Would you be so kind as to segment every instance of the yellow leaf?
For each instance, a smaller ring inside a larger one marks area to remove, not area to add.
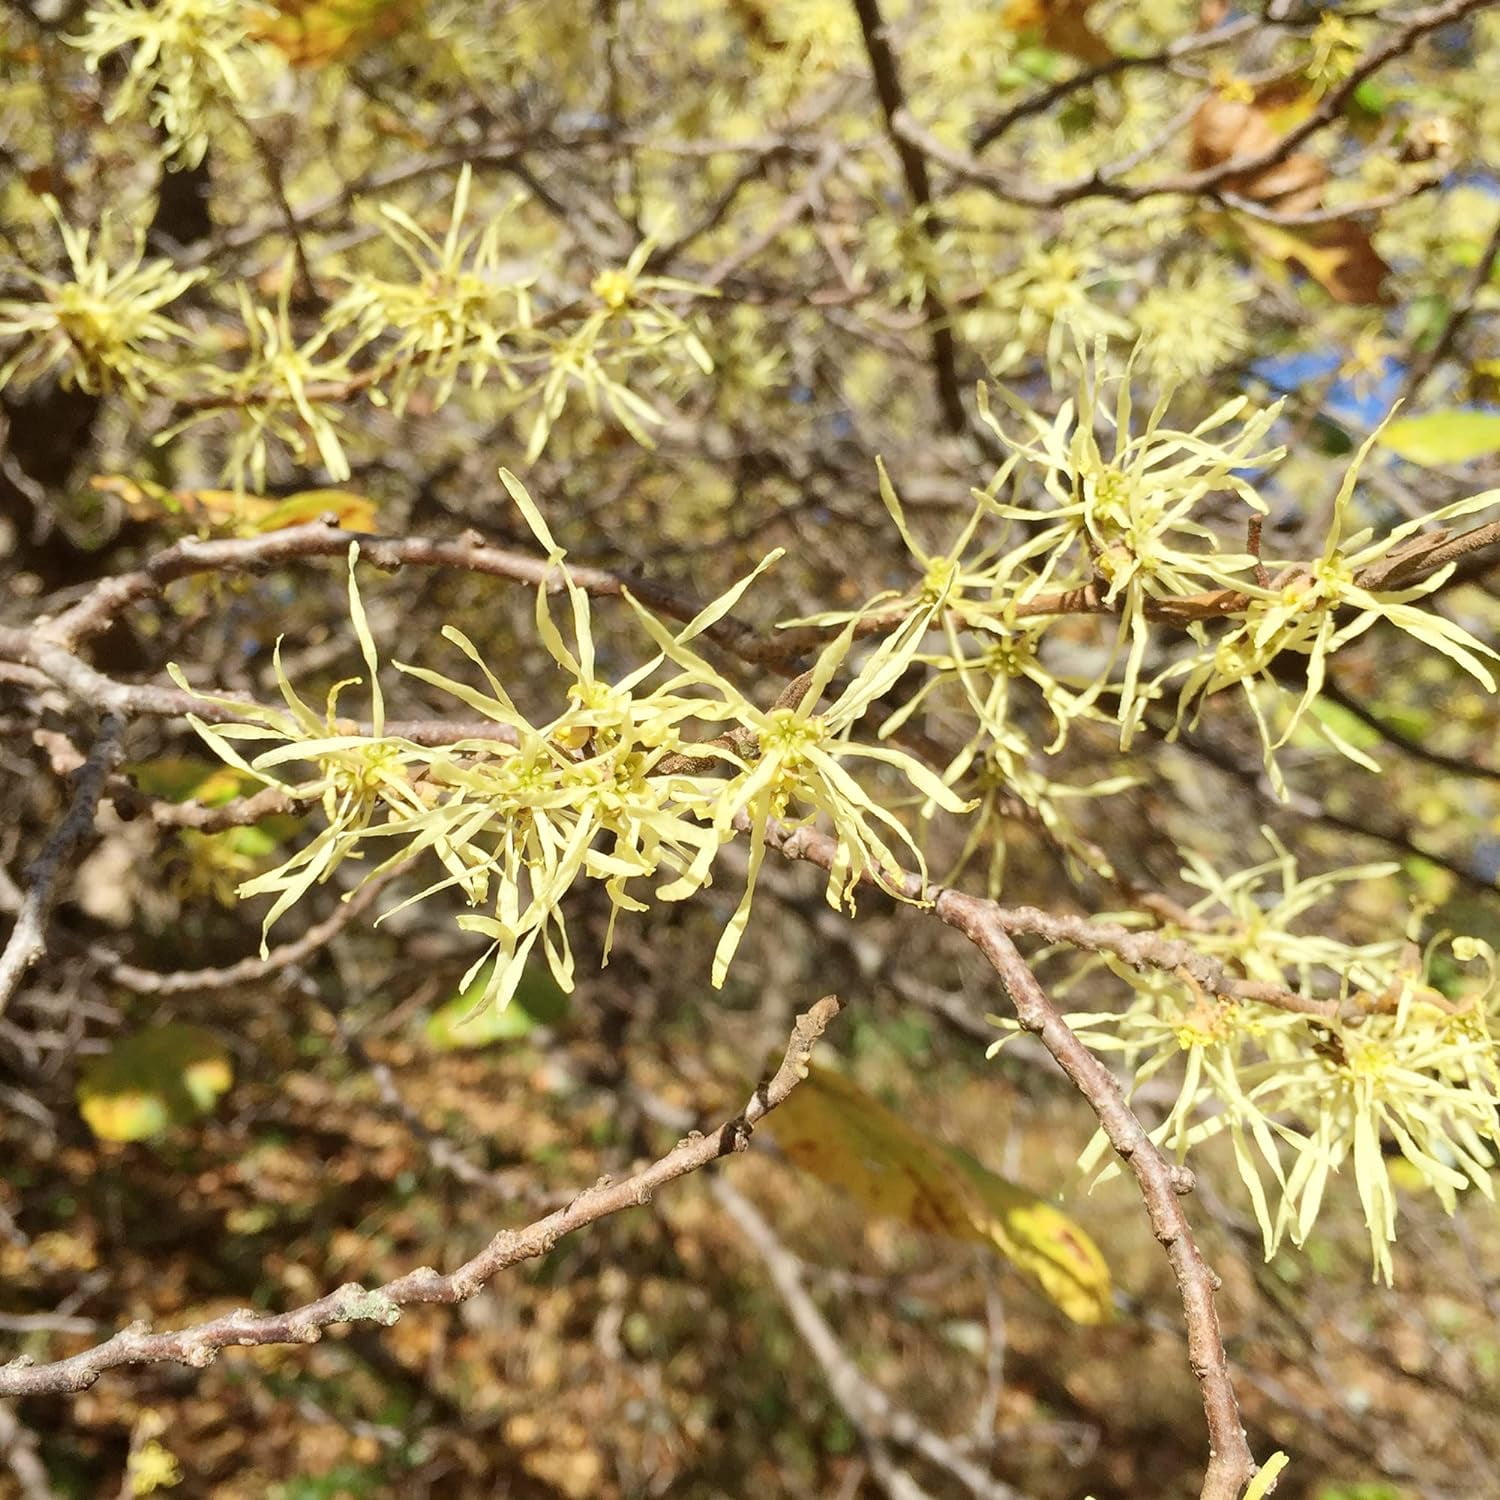
[[[1096,1244],[1068,1216],[1042,1198],[994,1174],[964,1152],[949,1147],[949,1154],[967,1177],[985,1212],[985,1236],[1017,1267],[1031,1276],[1045,1293],[1073,1322],[1095,1325],[1113,1320],[1112,1284],[1108,1266]]]
[[[949,1168],[939,1152],[905,1122],[842,1075],[811,1065],[806,1079],[779,1108],[768,1125],[782,1151],[800,1167],[829,1184],[842,1188],[871,1215],[894,1218],[922,1231],[972,1239],[974,1200],[961,1177]]]
[[[1500,411],[1441,409],[1389,422],[1377,435],[1377,442],[1411,462],[1425,466],[1459,464],[1500,451]]]
[[[121,500],[142,520],[152,520],[167,516],[183,516],[221,526],[256,520],[274,506],[276,502],[227,490],[207,489],[187,489],[173,490],[149,481],[135,481],[123,475],[96,475],[89,480],[89,487],[97,492],[113,494]]]
[[[274,45],[295,65],[320,66],[357,52],[373,42],[393,35],[407,23],[416,8],[415,0],[272,0],[274,14],[258,20],[251,34]]]
[[[192,1024],[168,1023],[119,1039],[107,1053],[88,1061],[76,1088],[80,1111],[95,1136],[110,1141],[136,1141],[156,1135],[173,1125],[189,1123],[212,1110],[218,1097],[230,1087],[233,1075],[229,1054],[210,1031]]]
[[[376,530],[376,509],[373,501],[357,493],[335,489],[317,489],[297,493],[271,505],[252,528],[256,533],[263,533],[283,529],[316,519],[326,514],[336,516],[339,528],[352,531],[367,532]]]
[[[375,502],[358,493],[336,489],[319,489],[300,492],[278,499],[218,489],[172,489],[147,481],[136,481],[122,475],[95,475],[88,483],[94,491],[116,495],[140,520],[153,520],[168,516],[185,516],[208,526],[260,534],[294,526],[326,514],[333,514],[341,528],[352,531],[376,530]]]
[[[922,1231],[991,1245],[1033,1281],[1071,1319],[1082,1324],[1108,1321],[1112,1311],[1109,1270],[1096,1246],[1073,1221],[1038,1196],[991,1173],[967,1155],[929,1139],[841,1074],[811,1065],[807,1077],[766,1124],[784,1153],[800,1168],[849,1194],[868,1214],[896,1219]]]

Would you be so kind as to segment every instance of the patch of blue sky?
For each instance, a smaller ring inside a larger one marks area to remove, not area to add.
[[[1334,380],[1319,404],[1324,415],[1356,435],[1368,432],[1386,416],[1399,398],[1406,370],[1403,362],[1388,356],[1378,376],[1365,369],[1356,380],[1346,377]],[[1338,370],[1345,357],[1336,352],[1308,352],[1263,358],[1252,365],[1252,372],[1277,394],[1293,394],[1321,384]]]

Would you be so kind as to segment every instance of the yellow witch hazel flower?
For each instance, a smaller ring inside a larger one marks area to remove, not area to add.
[[[1485,973],[1452,997],[1437,990],[1429,976],[1437,940],[1424,953],[1405,941],[1352,945],[1301,926],[1305,913],[1346,886],[1395,873],[1394,865],[1366,866],[1303,877],[1290,854],[1272,838],[1276,858],[1226,878],[1198,857],[1184,873],[1207,892],[1189,911],[1190,926],[1167,925],[1163,934],[1225,959],[1252,979],[1307,1000],[1306,1008],[1207,994],[1186,971],[1141,973],[1111,955],[1100,961],[1129,985],[1135,998],[1124,1012],[1089,1011],[1066,1018],[1093,1050],[1120,1053],[1138,1087],[1149,1079],[1178,1074],[1176,1102],[1150,1135],[1180,1158],[1211,1140],[1227,1138],[1270,1256],[1285,1237],[1300,1244],[1313,1229],[1331,1181],[1350,1164],[1369,1233],[1375,1275],[1390,1281],[1397,1203],[1385,1152],[1393,1147],[1450,1213],[1468,1187],[1493,1197],[1492,1171],[1500,1157],[1500,1058],[1493,1029],[1497,995],[1495,954],[1484,942],[1460,936],[1447,943],[1458,962],[1482,961]],[[1080,1165],[1092,1172],[1108,1152],[1102,1134],[1089,1143]],[[1336,980],[1331,1007],[1311,992],[1314,979],[1327,974]]]
[[[1381,1007],[1359,1027],[1340,1027],[1323,1051],[1304,1054],[1300,1067],[1283,1065],[1267,1094],[1268,1106],[1306,1121],[1307,1139],[1287,1176],[1275,1230],[1301,1244],[1314,1225],[1329,1180],[1349,1161],[1370,1233],[1375,1276],[1392,1282],[1397,1201],[1382,1144],[1390,1141],[1450,1214],[1456,1206],[1458,1193],[1471,1187],[1493,1201],[1492,1173],[1500,1153],[1500,1077],[1490,1011],[1473,999],[1457,1007],[1422,982],[1420,972],[1394,977],[1383,995],[1371,998]],[[1477,955],[1477,948],[1461,948],[1459,939],[1453,950]]]
[[[1219,260],[1205,258],[1200,261],[1179,261],[1170,268],[1164,281],[1144,289],[1131,314],[1140,342],[1144,367],[1160,384],[1179,384],[1207,378],[1247,348],[1245,305],[1254,297],[1253,287]]]
[[[212,371],[214,392],[239,420],[225,467],[239,489],[248,469],[254,489],[264,491],[272,441],[282,443],[300,463],[320,461],[335,482],[347,481],[351,473],[338,430],[347,415],[343,394],[352,377],[349,361],[353,349],[327,350],[334,329],[325,325],[301,340],[293,327],[290,300],[295,278],[290,257],[282,264],[274,309],[257,304],[244,283],[237,288],[245,334],[245,354],[237,371]],[[158,436],[161,445],[193,425],[219,418],[220,411],[210,404]]]
[[[148,5],[137,0],[98,0],[84,12],[82,34],[67,39],[84,53],[88,70],[98,72],[105,59],[122,50],[130,53],[123,80],[109,105],[107,118],[113,120],[148,107],[150,118],[165,133],[168,155],[188,167],[199,165],[206,152],[217,106],[222,102],[242,103],[247,96],[247,78],[274,64],[275,52],[252,41],[250,29],[259,7],[244,0],[156,0]]]
[[[571,990],[575,970],[563,900],[580,879],[602,884],[612,904],[605,959],[618,912],[646,909],[636,889],[651,880],[655,900],[682,900],[710,884],[718,851],[749,828],[751,877],[715,958],[713,981],[721,985],[746,924],[771,821],[827,816],[838,844],[828,899],[843,904],[866,875],[895,890],[893,843],[921,860],[910,833],[853,778],[845,762],[862,760],[894,768],[925,796],[955,811],[965,806],[932,772],[898,751],[851,741],[849,730],[910,664],[928,620],[918,615],[873,648],[820,713],[818,701],[850,663],[852,624],[771,710],[759,709],[694,651],[692,642],[727,614],[779,553],[774,553],[675,633],[631,600],[658,653],[618,680],[599,674],[587,596],[576,583],[540,511],[513,474],[501,478],[548,557],[568,599],[571,632],[552,616],[550,575],[537,589],[536,633],[568,682],[553,718],[536,724],[521,713],[471,641],[451,626],[443,633],[483,675],[484,689],[423,667],[394,664],[494,723],[494,733],[432,749],[386,734],[377,659],[354,574],[359,544],[350,549],[349,611],[370,676],[371,732],[353,732],[336,714],[341,682],[330,691],[321,717],[302,701],[275,660],[286,712],[213,699],[238,721],[214,726],[193,718],[195,729],[226,763],[323,808],[327,826],[277,868],[241,885],[240,895],[274,894],[266,930],[301,896],[377,839],[393,851],[365,879],[431,850],[445,874],[401,906],[452,888],[484,910],[463,913],[458,924],[491,940],[463,982],[493,963],[481,1003],[507,1003],[538,946],[559,984]],[[305,779],[282,781],[277,773],[296,762],[313,767]],[[238,746],[267,744],[248,757]]]
[[[370,734],[344,730],[336,710],[343,688],[361,683],[359,678],[345,679],[330,687],[321,716],[296,693],[282,666],[280,638],[274,652],[275,671],[286,712],[195,693],[174,662],[167,669],[178,686],[238,716],[235,722],[211,725],[190,714],[189,721],[202,739],[226,763],[269,786],[276,786],[297,800],[321,805],[326,822],[321,832],[280,866],[239,886],[240,897],[274,893],[276,899],[264,919],[261,953],[266,956],[269,930],[312,886],[328,878],[379,818],[408,818],[425,812],[426,804],[417,787],[418,772],[443,752],[384,736],[384,706],[377,673],[377,656],[355,580],[359,543],[353,542],[349,552],[349,599],[351,619],[368,669],[372,724]],[[277,772],[295,763],[310,763],[314,774],[300,780],[284,780]],[[235,746],[270,742],[271,747],[248,757]]]
[[[980,523],[994,514],[990,494],[975,491],[972,513],[946,551],[932,554],[913,535],[883,462],[876,460],[881,497],[908,552],[923,572],[916,594],[905,596],[907,610],[934,609],[951,630],[955,624],[970,628],[987,628],[995,621],[994,597],[1013,564],[1012,559],[994,544],[967,555]],[[990,488],[997,489],[1007,481],[1015,466],[1014,459],[1000,468]]]
[[[1309,54],[1302,72],[1311,86],[1314,96],[1321,96],[1336,87],[1347,78],[1361,57],[1366,40],[1359,21],[1342,16],[1330,8],[1323,11],[1308,40]]]
[[[1105,259],[1091,247],[1067,241],[1045,246],[1030,246],[1016,269],[987,286],[981,305],[965,321],[969,338],[1002,351],[990,362],[997,375],[1016,367],[1027,354],[1043,353],[1055,385],[1070,368],[1070,352],[1082,354],[1095,339],[1129,336],[1130,324],[1095,300],[1094,291],[1113,274]]]
[[[1007,843],[1002,822],[1006,802],[1020,808],[1049,834],[1054,843],[1080,864],[1109,879],[1115,873],[1100,850],[1082,845],[1064,819],[1061,803],[1113,795],[1138,784],[1138,778],[1126,775],[1102,778],[1087,785],[1074,785],[1053,780],[1033,766],[1033,746],[1016,727],[996,716],[975,736],[943,773],[945,783],[972,786],[978,800],[963,847],[943,883],[954,885],[980,851],[987,846],[986,892],[993,900],[1001,894],[1006,871]]]
[[[1194,947],[1232,962],[1250,979],[1283,985],[1289,972],[1295,975],[1298,989],[1312,991],[1316,968],[1346,973],[1359,964],[1374,972],[1393,961],[1405,947],[1402,938],[1352,946],[1317,932],[1293,932],[1293,924],[1319,904],[1337,896],[1341,888],[1389,878],[1399,873],[1400,863],[1389,861],[1346,867],[1310,876],[1300,875],[1297,861],[1271,828],[1262,826],[1261,835],[1273,849],[1273,858],[1225,877],[1197,850],[1183,850],[1183,880],[1206,893],[1188,908],[1189,915],[1203,923],[1194,929]]]
[[[97,238],[66,223],[56,200],[47,194],[42,200],[56,223],[67,260],[69,276],[50,276],[22,266],[19,271],[41,293],[36,299],[0,301],[0,337],[20,340],[16,353],[0,368],[0,389],[13,381],[27,385],[57,370],[64,381],[92,394],[108,395],[118,390],[139,403],[171,371],[164,359],[166,347],[188,336],[187,330],[166,316],[164,310],[207,273],[178,271],[166,260],[145,260],[145,231],[137,229],[132,250],[122,257],[113,254],[108,224]]]
[[[590,290],[599,305],[579,323],[555,338],[539,327],[537,332],[547,369],[536,385],[541,401],[527,442],[527,463],[537,460],[573,392],[580,390],[590,411],[606,410],[642,447],[653,447],[650,429],[666,420],[652,403],[620,378],[628,368],[642,366],[658,376],[684,357],[703,375],[713,372],[712,358],[690,323],[664,300],[664,293],[703,297],[718,296],[716,289],[645,271],[658,242],[648,235],[622,266],[605,268],[594,277]]]
[[[893,874],[900,863],[888,840],[893,836],[926,874],[922,853],[903,823],[857,783],[844,762],[864,759],[893,767],[933,804],[956,813],[971,807],[914,757],[888,746],[851,741],[848,731],[897,682],[914,660],[940,599],[910,615],[862,661],[833,701],[819,712],[819,701],[849,660],[859,622],[857,615],[823,651],[811,671],[794,682],[782,701],[767,711],[760,709],[686,644],[637,607],[639,616],[664,655],[720,696],[736,725],[751,736],[748,746],[735,754],[741,771],[723,786],[714,825],[726,839],[737,824],[748,826],[751,838],[745,895],[719,942],[714,963],[714,983],[720,985],[745,930],[771,823],[801,826],[823,813],[831,823],[838,848],[826,888],[827,902],[836,909],[852,905],[856,885],[867,876],[903,900],[909,896]]]
[[[1193,515],[1207,496],[1229,492],[1258,515],[1267,507],[1241,471],[1273,462],[1284,450],[1263,446],[1282,403],[1256,412],[1243,395],[1228,401],[1187,432],[1164,425],[1174,391],[1169,388],[1153,407],[1141,431],[1134,432],[1130,366],[1114,380],[1118,389],[1112,407],[1102,401],[1104,346],[1100,343],[1082,379],[1077,400],[1068,399],[1050,421],[1001,389],[1002,397],[1030,430],[1018,438],[1006,432],[992,413],[984,387],[979,390],[981,417],[1003,443],[1040,475],[1053,509],[993,501],[996,514],[1037,526],[1032,540],[1012,558],[1046,557],[1013,598],[1021,606],[1050,589],[1092,586],[1120,618],[1109,666],[1079,698],[1078,709],[1088,708],[1104,691],[1115,662],[1125,657],[1118,714],[1122,748],[1127,748],[1153,691],[1139,681],[1150,639],[1150,611],[1209,588],[1247,590],[1258,561],[1248,553],[1223,551],[1217,534]],[[1114,428],[1114,443],[1106,455],[1096,430],[1102,424]]]
[[[911,660],[931,669],[911,697],[891,714],[879,728],[880,739],[892,737],[945,682],[959,681],[979,725],[976,737],[956,759],[967,766],[984,735],[1003,727],[1011,682],[1024,677],[1038,689],[1058,720],[1060,745],[1068,721],[1083,709],[1054,674],[1042,667],[1037,652],[1044,625],[1019,626],[1012,601],[1014,575],[1021,573],[1033,550],[1028,543],[1008,550],[1004,541],[973,547],[980,524],[997,516],[993,494],[1009,480],[1019,460],[1003,463],[986,489],[973,491],[973,508],[948,547],[939,553],[926,548],[913,532],[882,460],[876,459],[880,494],[920,579],[908,590],[878,593],[853,612],[827,612],[782,623],[787,626],[846,624],[851,621],[899,622],[920,616],[929,629],[941,631],[947,654],[915,654]],[[978,652],[968,650],[976,640]]]
[[[535,274],[518,275],[507,266],[501,242],[504,216],[494,216],[478,227],[466,227],[473,171],[466,162],[459,173],[446,233],[439,242],[396,204],[380,204],[385,238],[408,265],[410,277],[397,281],[370,274],[346,274],[349,288],[329,312],[327,323],[333,330],[352,325],[362,339],[390,341],[378,356],[381,375],[394,374],[389,397],[399,415],[419,381],[430,382],[432,407],[444,405],[467,367],[470,388],[477,390],[488,373],[497,372],[512,385],[519,383],[510,366],[517,350],[505,348],[506,340],[531,324],[530,290]]]
[[[1011,562],[1008,558],[999,563],[1000,548],[988,547],[967,555],[979,525],[994,512],[988,493],[975,492],[973,509],[948,548],[941,553],[927,550],[911,531],[901,502],[882,459],[876,458],[880,496],[912,561],[920,572],[920,581],[905,592],[888,591],[875,595],[855,611],[827,612],[782,622],[784,626],[844,624],[872,616],[899,620],[918,612],[930,623],[979,629],[992,624],[997,610],[993,598]],[[992,489],[1003,483],[1014,467],[1014,462],[1003,466]]]
[[[485,866],[496,887],[493,915],[463,914],[458,925],[490,937],[492,946],[472,966],[466,984],[492,957],[497,960],[482,1001],[507,1001],[538,938],[557,982],[572,988],[573,960],[560,902],[578,878],[600,880],[611,900],[607,953],[618,911],[647,909],[628,889],[632,880],[658,878],[657,899],[680,900],[709,883],[713,858],[725,840],[712,818],[720,782],[681,770],[701,755],[710,763],[722,753],[681,739],[681,727],[691,722],[724,724],[722,709],[709,698],[680,691],[694,683],[680,676],[641,692],[664,658],[657,656],[615,683],[597,676],[588,598],[567,573],[563,553],[532,500],[514,476],[502,470],[502,480],[559,572],[569,601],[575,643],[570,647],[551,615],[547,583],[537,589],[538,638],[570,679],[565,708],[549,723],[535,728],[523,717],[467,637],[449,627],[443,633],[470,657],[486,678],[488,693],[424,668],[404,666],[400,669],[451,694],[497,725],[497,743],[483,742],[484,759],[469,758],[476,745],[457,743],[451,761],[434,769],[434,780],[453,794],[452,812],[434,811],[429,821],[449,818],[449,845],[491,843]],[[685,627],[688,639],[724,615],[778,553],[774,553]],[[476,806],[489,816],[471,821]]]
[[[1394,572],[1404,550],[1425,527],[1500,506],[1500,490],[1491,490],[1444,506],[1376,538],[1371,527],[1348,534],[1359,472],[1382,428],[1377,428],[1357,452],[1341,483],[1322,555],[1310,568],[1269,563],[1275,586],[1265,589],[1239,588],[1250,596],[1238,625],[1196,655],[1171,664],[1158,678],[1156,687],[1182,676],[1175,735],[1195,702],[1194,723],[1207,697],[1237,684],[1246,696],[1266,746],[1268,773],[1279,794],[1287,793],[1274,757],[1308,716],[1325,683],[1328,658],[1383,620],[1451,659],[1493,693],[1497,683],[1484,658],[1500,660],[1499,653],[1438,612],[1413,607],[1412,601],[1433,593],[1447,581],[1456,565],[1447,563],[1416,584],[1384,588],[1377,580],[1384,569]],[[1257,689],[1268,689],[1279,700],[1287,696],[1270,671],[1271,663],[1285,651],[1307,657],[1306,681],[1277,736],[1265,718]],[[1307,722],[1342,753],[1370,770],[1379,766],[1314,716]]]
[[[865,217],[863,245],[850,272],[856,284],[871,280],[882,286],[884,297],[895,306],[917,312],[929,296],[941,296],[945,270],[953,260],[958,244],[957,236],[945,228],[933,233],[933,224],[941,224],[942,216],[934,205],[924,205],[914,212],[902,211],[892,213],[887,205],[878,202]]]

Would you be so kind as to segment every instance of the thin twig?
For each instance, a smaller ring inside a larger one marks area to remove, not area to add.
[[[405,566],[453,568],[561,591],[564,572],[546,559],[486,544],[472,534],[450,540],[353,534],[322,520],[259,536],[205,541],[187,537],[161,551],[141,568],[103,580],[74,606],[32,630],[0,626],[0,657],[40,670],[81,699],[129,713],[149,693],[154,701],[168,701],[170,691],[114,684],[70,654],[80,643],[104,630],[128,606],[160,596],[171,583],[204,572],[251,572],[310,558],[344,556],[357,539],[363,559],[390,572]],[[1415,537],[1360,572],[1355,581],[1365,588],[1404,587],[1473,552],[1500,543],[1500,521],[1455,536],[1446,529]],[[746,662],[774,665],[793,661],[827,641],[830,629],[807,627],[762,633],[728,617],[705,629],[703,636]],[[593,567],[568,565],[567,573],[577,587],[594,597],[632,597],[665,617],[686,621],[698,614],[702,604],[647,580]],[[1237,589],[1217,589],[1148,603],[1149,617],[1180,626],[1244,610],[1250,599]],[[1118,609],[1096,584],[1036,596],[1015,607],[1016,617],[1029,619],[1061,614],[1108,614]],[[861,618],[857,634],[874,634],[897,625],[904,616],[878,612]],[[177,709],[146,708],[149,712],[209,712],[187,694],[176,693]]]
[[[89,756],[77,774],[73,801],[24,876],[25,894],[0,960],[0,1014],[4,1009],[24,974],[45,951],[47,919],[56,898],[56,888],[67,858],[92,830],[96,810],[107,779],[123,757],[124,717],[110,710],[104,714]]]
[[[1323,696],[1342,707],[1386,741],[1413,757],[1448,773],[1474,778],[1500,780],[1500,768],[1483,765],[1474,760],[1445,753],[1408,734],[1373,711],[1331,677],[1325,678],[1321,691]]]
[[[1244,34],[1267,24],[1260,16],[1246,15],[1237,18],[1212,31],[1190,34],[1153,53],[1115,56],[1059,81],[1029,96],[974,128],[969,137],[970,150],[981,152],[1023,119],[1046,112],[1075,92],[1131,70],[1167,66],[1182,58],[1227,44]]]
[[[1025,1500],[1021,1491],[987,1473],[977,1462],[893,1400],[862,1374],[804,1287],[800,1262],[780,1241],[762,1215],[723,1178],[714,1179],[711,1190],[763,1264],[796,1329],[814,1357],[833,1394],[868,1447],[877,1450],[888,1441],[910,1449],[963,1485],[978,1500]]]
[[[308,928],[300,937],[268,950],[265,956],[249,956],[229,965],[194,970],[156,971],[129,964],[101,948],[92,949],[92,956],[101,963],[111,982],[135,993],[160,996],[223,989],[261,981],[306,960],[321,950],[335,935],[370,907],[382,888],[399,871],[393,870],[388,875],[372,879],[341,901],[328,917]]]
[[[853,0],[878,98],[923,235],[935,246],[941,227],[932,217],[932,192],[926,161],[921,148],[894,128],[896,119],[905,113],[905,97],[878,0]],[[955,342],[945,306],[937,289],[925,280],[918,306],[928,323],[931,355],[941,408],[950,432],[964,432],[968,426],[957,370]]]
[[[501,1271],[551,1252],[560,1238],[630,1207],[645,1205],[660,1187],[747,1147],[755,1126],[805,1078],[813,1048],[843,1004],[830,994],[797,1019],[782,1062],[773,1077],[756,1089],[740,1114],[706,1135],[693,1131],[660,1159],[617,1183],[606,1177],[578,1194],[567,1205],[522,1228],[500,1230],[480,1253],[445,1275],[425,1265],[373,1288],[350,1282],[319,1299],[281,1314],[259,1314],[247,1307],[171,1333],[152,1333],[144,1323],[134,1323],[107,1341],[69,1358],[38,1365],[24,1357],[0,1367],[0,1397],[76,1392],[89,1388],[104,1371],[126,1365],[173,1362],[196,1368],[207,1367],[224,1348],[319,1342],[328,1326],[343,1323],[395,1324],[404,1307],[420,1304],[456,1305],[473,1297]]]
[[[1481,293],[1487,285],[1500,254],[1500,217],[1496,224],[1460,295],[1451,310],[1438,336],[1429,349],[1414,356],[1409,365],[1402,392],[1403,399],[1408,402],[1414,399],[1439,363],[1447,356],[1464,324],[1472,314]]]
[[[1336,88],[1330,90],[1307,117],[1260,150],[1237,155],[1209,167],[1136,182],[1123,181],[1124,173],[1139,163],[1135,159],[1103,165],[1082,177],[1050,186],[1026,182],[962,150],[947,147],[904,110],[892,123],[896,133],[963,181],[986,188],[1004,201],[1034,208],[1051,209],[1096,196],[1132,204],[1163,195],[1213,196],[1236,179],[1262,172],[1284,161],[1310,138],[1341,118],[1353,94],[1373,75],[1393,61],[1411,51],[1422,38],[1495,2],[1491,0],[1449,0],[1413,13],[1401,27],[1358,60]]]

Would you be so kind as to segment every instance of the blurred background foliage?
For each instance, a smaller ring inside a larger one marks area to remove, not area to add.
[[[1051,415],[1075,389],[1084,348],[1189,428],[1231,397],[1286,401],[1271,435],[1287,454],[1255,475],[1271,552],[1316,556],[1350,455],[1401,398],[1361,474],[1360,521],[1384,530],[1499,483],[1500,16],[1494,9],[966,0],[884,7],[905,113],[888,129],[857,7],[842,0],[274,0],[15,0],[0,13],[1,619],[14,624],[182,536],[256,534],[332,511],[348,529],[534,542],[494,476],[517,470],[572,559],[713,598],[775,544],[790,555],[740,610],[754,624],[859,604],[912,578],[874,468],[881,456],[917,536],[956,533],[997,461],[969,394],[983,378]],[[492,1234],[734,1109],[799,1008],[834,988],[853,1002],[830,1041],[844,1076],[927,1138],[1066,1208],[1108,1262],[1115,1318],[1078,1324],[995,1248],[870,1214],[770,1146],[728,1170],[775,1230],[861,1373],[1021,1494],[1109,1499],[1194,1493],[1203,1439],[1170,1277],[1128,1182],[1081,1194],[1075,1164],[1094,1122],[1042,1055],[1021,1043],[987,1063],[996,981],[951,938],[870,895],[852,924],[826,909],[815,871],[772,867],[725,989],[706,978],[733,890],[623,921],[610,965],[563,996],[539,969],[510,1009],[458,1026],[473,943],[427,908],[344,928],[320,951],[245,985],[153,985],[148,977],[253,957],[264,908],[233,893],[294,849],[316,820],[280,816],[215,833],[171,823],[149,799],[215,806],[247,789],[176,722],[139,722],[128,747],[139,803],[116,795],[57,915],[53,955],[0,1022],[0,1330],[6,1350],[54,1356],[140,1316],[168,1326],[246,1302],[270,1307],[471,1253]],[[898,1494],[804,1348],[763,1262],[696,1178],[516,1271],[460,1310],[411,1311],[393,1330],[109,1376],[81,1397],[20,1402],[0,1447],[39,1456],[50,1490],[0,1465],[0,1495],[422,1496]],[[1390,872],[1336,887],[1314,926],[1348,944],[1461,931],[1500,945],[1500,766],[1494,696],[1400,632],[1376,628],[1338,658],[1321,711],[1379,778],[1300,730],[1280,754],[1290,797],[1268,785],[1252,718],[1229,693],[1173,744],[1158,704],[1127,753],[1110,726],[1084,722],[1037,774],[1076,786],[1129,782],[1047,820],[1016,796],[998,808],[1006,898],[1064,910],[1116,910],[1144,891],[1191,903],[1184,851],[1228,872],[1264,859],[1267,827],[1313,872],[1384,860]],[[1270,1263],[1226,1146],[1209,1146],[1191,1207],[1222,1289],[1228,1343],[1256,1452],[1294,1455],[1278,1494],[1340,1500],[1483,1495],[1500,1463],[1500,1227],[1470,1191],[1451,1220],[1418,1178],[1393,1167],[1404,1216],[1392,1291],[1368,1284],[1368,1238],[1353,1189],[1334,1189],[1313,1237]],[[338,565],[190,578],[95,643],[99,668],[135,680],[180,661],[194,680],[271,701],[273,641],[309,698],[361,668]],[[480,642],[523,704],[546,690],[529,592],[463,572],[362,572],[370,629],[385,654],[445,671],[444,621]],[[66,713],[26,681],[0,678],[0,859],[16,872],[61,814],[76,757]],[[1490,643],[1498,616],[1483,555],[1443,587],[1435,608]],[[1205,172],[1321,120],[1295,150],[1206,191],[1113,192]],[[1098,624],[1079,617],[1050,632],[1069,671],[1099,671]],[[636,660],[626,607],[595,601],[604,668]],[[569,897],[581,952],[600,943],[610,905],[593,887]],[[1073,982],[1075,1008],[1118,1008],[1130,991],[1099,968]],[[419,680],[386,681],[393,718],[437,711]],[[969,1494],[958,1478],[897,1448],[929,1495]],[[338,906],[327,887],[287,920],[302,932]],[[939,708],[922,725],[946,762],[955,725]],[[1138,1104],[1153,1124],[1176,1094],[1146,1086]],[[1041,744],[1051,728],[1039,701],[1016,712]]]

